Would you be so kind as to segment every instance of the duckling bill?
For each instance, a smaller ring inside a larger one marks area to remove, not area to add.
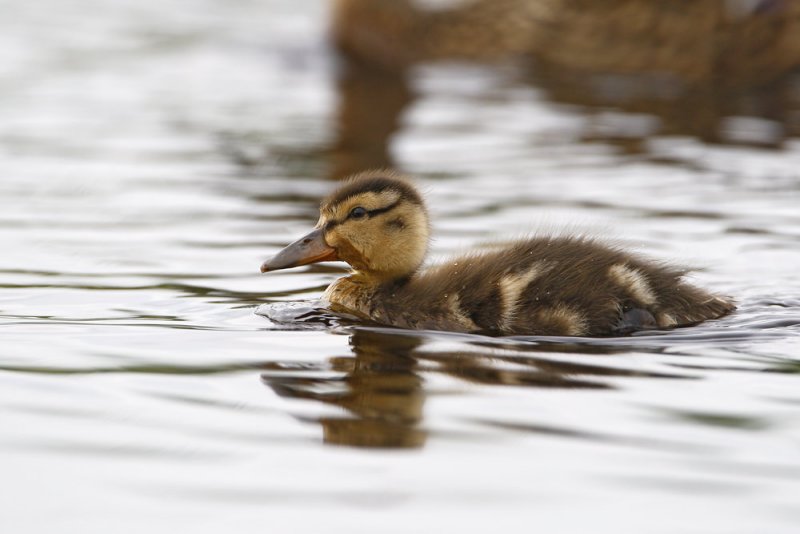
[[[406,178],[388,171],[362,173],[349,179],[321,203],[319,222],[313,230],[261,265],[262,273],[324,261],[344,260],[354,269],[350,275],[337,280],[326,289],[323,299],[332,311],[345,313],[378,323],[405,328],[506,335],[598,336],[621,334],[643,329],[687,326],[726,315],[736,308],[731,300],[711,294],[682,280],[686,270],[654,262],[584,237],[538,237],[517,241],[500,250],[472,253],[429,268],[421,269],[428,247],[430,228],[426,207],[420,194]]]

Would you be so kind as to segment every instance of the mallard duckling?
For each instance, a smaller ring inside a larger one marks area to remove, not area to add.
[[[392,172],[377,171],[359,174],[348,180],[322,202],[320,218],[314,230],[262,264],[262,273],[323,261],[345,260],[354,271],[330,285],[323,296],[327,306],[334,312],[342,312],[382,324],[406,328],[504,335],[600,336],[618,334],[642,329],[684,326],[723,316],[736,308],[729,299],[714,296],[681,280],[686,271],[650,261],[584,237],[536,237],[519,241],[499,250],[472,253],[427,269],[420,269],[428,249],[429,221],[423,198],[407,179]]]

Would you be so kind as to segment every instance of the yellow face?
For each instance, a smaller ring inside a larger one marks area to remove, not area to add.
[[[428,218],[422,198],[413,186],[401,176],[389,170],[377,170],[359,174],[344,182],[321,204],[319,221],[314,230],[289,245],[261,265],[261,272],[269,272],[324,261],[342,260],[348,263],[362,275],[378,281],[388,281],[410,276],[419,268],[427,251],[429,232]]]
[[[323,231],[325,243],[336,251],[338,258],[348,263],[356,270],[366,275],[382,279],[398,278],[412,274],[421,264],[427,251],[429,232],[427,215],[423,206],[406,198],[398,190],[387,189],[379,191],[364,191],[335,202],[324,202],[321,208],[321,215],[317,227]]]

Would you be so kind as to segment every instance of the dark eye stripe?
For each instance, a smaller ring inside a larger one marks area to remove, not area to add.
[[[367,217],[371,218],[372,217],[390,211],[395,208],[400,204],[401,200],[399,200],[394,203],[388,206],[382,208],[378,208],[371,210],[367,210]]]
[[[367,210],[366,214],[367,218],[371,218],[371,217],[385,213],[394,209],[401,203],[402,199],[400,199],[392,204],[388,206],[371,210]],[[340,221],[329,221],[325,224],[324,229],[326,232],[330,231],[337,226],[343,223],[350,218],[349,215],[344,219]]]

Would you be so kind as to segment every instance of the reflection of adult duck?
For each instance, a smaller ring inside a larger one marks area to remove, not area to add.
[[[725,315],[735,308],[731,302],[681,281],[685,271],[650,261],[582,237],[542,237],[522,240],[500,250],[466,256],[426,270],[419,270],[428,248],[429,222],[422,198],[410,183],[388,172],[370,172],[348,181],[322,202],[320,220],[315,230],[289,246],[262,265],[262,272],[339,259],[348,262],[356,272],[331,284],[324,295],[333,310],[346,312],[371,321],[400,327],[509,335],[559,335],[588,336],[607,335],[645,328],[685,326]]]
[[[669,2],[646,0],[483,0],[456,2],[454,6],[443,9],[427,9],[417,5],[425,2],[406,0],[337,0],[334,12],[333,34],[338,47],[346,53],[372,63],[395,67],[429,60],[446,59],[493,60],[513,55],[526,54],[563,68],[599,72],[672,74],[687,82],[697,83],[726,81],[736,85],[761,84],[800,64],[800,3],[783,0],[680,0]]]

